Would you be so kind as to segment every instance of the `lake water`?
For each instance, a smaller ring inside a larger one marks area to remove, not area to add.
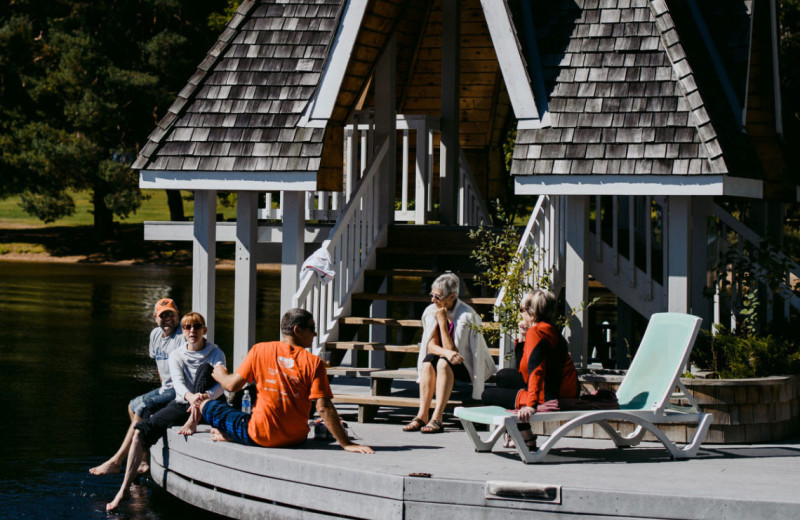
[[[129,399],[159,385],[155,365],[147,354],[148,335],[153,326],[153,303],[161,297],[174,298],[183,313],[191,310],[191,270],[184,269],[0,262],[0,364],[2,368],[0,405],[0,518],[107,518],[104,504],[114,496],[121,482],[121,475],[98,477],[89,475],[88,468],[101,463],[116,451],[128,424],[126,409]],[[121,507],[118,517],[138,519],[163,519],[190,516],[194,519],[220,518],[176,500],[147,478],[132,489],[132,499]],[[279,274],[258,273],[257,340],[278,339]],[[218,271],[215,341],[231,360],[232,352],[233,271]]]

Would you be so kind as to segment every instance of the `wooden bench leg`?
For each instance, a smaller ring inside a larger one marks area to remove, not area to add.
[[[377,413],[378,407],[377,405],[358,405],[358,423],[364,423],[373,422]]]
[[[392,379],[383,379],[373,378],[371,381],[371,393],[375,396],[379,396],[390,395],[391,391]]]

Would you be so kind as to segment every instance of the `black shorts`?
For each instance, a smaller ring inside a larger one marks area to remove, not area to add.
[[[454,374],[454,379],[463,382],[471,383],[471,379],[467,370],[463,363],[455,364],[450,363],[449,360],[445,359]],[[423,363],[427,362],[431,364],[436,371],[440,357],[434,354],[429,354],[423,359]]]

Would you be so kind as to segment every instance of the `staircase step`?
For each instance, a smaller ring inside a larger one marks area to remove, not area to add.
[[[354,367],[341,366],[337,367],[328,367],[326,371],[329,376],[352,377],[369,377],[378,372],[387,372],[384,370],[379,368],[359,367]]]
[[[374,351],[397,352],[419,352],[419,344],[405,345],[387,345],[383,343],[375,342],[346,342],[336,341],[334,342],[328,342],[325,344],[325,348],[331,350],[337,349],[340,350],[361,350]]]
[[[381,325],[407,327],[422,327],[422,322],[418,319],[403,319],[383,318],[365,317],[349,316],[338,319],[340,324],[349,325]]]
[[[368,300],[380,300],[402,302],[430,302],[430,297],[426,295],[381,294],[375,293],[357,293],[352,296],[353,299]],[[465,297],[459,299],[470,305],[492,305],[496,302],[496,297]]]
[[[419,399],[415,397],[376,396],[364,394],[338,394],[333,397],[332,402],[335,404],[350,404],[399,407],[419,407]],[[447,405],[448,408],[462,405],[463,403],[458,400],[448,400]],[[435,408],[435,399],[431,401],[431,408]]]
[[[413,278],[434,279],[443,274],[442,272],[427,270],[429,269],[407,269],[397,268],[395,269],[383,269],[367,270],[365,275],[374,277],[378,276],[383,277],[388,276]],[[473,280],[477,275],[477,273],[467,272],[453,272],[461,279],[467,281]]]
[[[375,379],[410,380],[416,380],[418,376],[417,368],[411,369],[385,370],[377,370],[370,373],[369,377]]]
[[[378,248],[378,253],[397,255],[420,256],[448,256],[469,257],[472,249],[468,247],[460,248],[449,247],[419,246],[411,246],[407,247],[397,246],[391,246]]]

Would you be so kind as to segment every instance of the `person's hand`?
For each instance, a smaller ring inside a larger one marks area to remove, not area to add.
[[[445,325],[447,324],[448,314],[447,309],[443,306],[437,308],[435,312],[435,316],[437,323]]]
[[[214,380],[218,382],[226,376],[228,375],[228,371],[226,367],[221,364],[217,364],[214,368],[212,372],[212,376]]]
[[[199,407],[202,402],[209,399],[208,393],[192,393],[188,392],[186,395],[186,399],[192,407]]]
[[[463,363],[464,360],[462,356],[456,351],[447,351],[446,356],[448,360],[450,363],[455,365]]]
[[[345,451],[353,453],[374,454],[374,450],[368,446],[357,444],[350,444],[342,447]]]
[[[517,413],[519,419],[523,422],[528,422],[532,416],[536,411],[533,407],[526,406],[519,409]]]
[[[519,321],[518,326],[518,337],[519,341],[524,341],[528,330],[530,326],[527,320],[523,316],[523,319]]]

